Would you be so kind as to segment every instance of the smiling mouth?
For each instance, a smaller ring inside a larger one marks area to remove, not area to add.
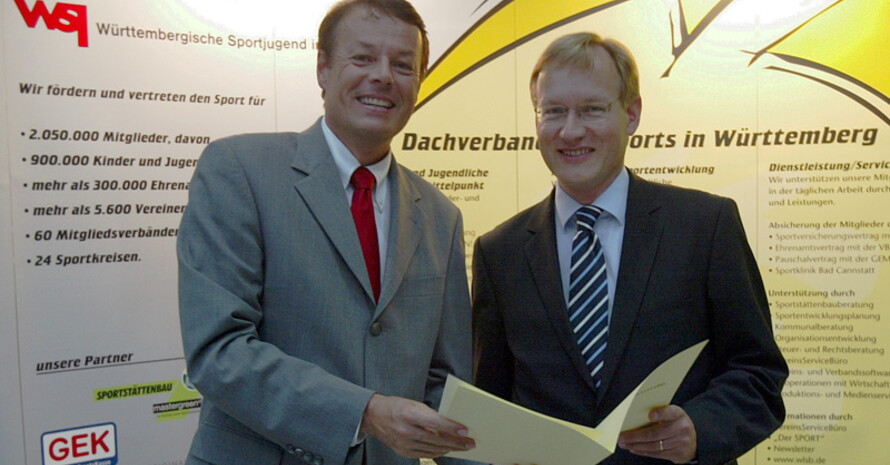
[[[359,97],[359,102],[365,105],[371,106],[384,109],[389,109],[395,106],[392,102],[385,100],[369,97]]]
[[[576,157],[584,155],[593,152],[593,150],[589,148],[579,148],[581,149],[562,150],[558,151],[562,154],[569,157]]]

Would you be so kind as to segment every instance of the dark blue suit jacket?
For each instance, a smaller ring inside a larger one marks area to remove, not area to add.
[[[744,232],[736,204],[732,200],[697,191],[651,183],[631,174],[625,230],[601,389],[595,390],[570,328],[561,284],[554,228],[554,194],[477,239],[473,268],[475,380],[480,388],[542,413],[589,426],[596,426],[658,365],[676,353],[704,339],[711,339],[680,387],[673,403],[687,410],[698,434],[698,459],[700,464],[728,464],[769,436],[785,419],[781,390],[789,370],[773,338],[768,303],[759,271]],[[620,448],[604,464],[655,464],[663,461],[633,455]]]

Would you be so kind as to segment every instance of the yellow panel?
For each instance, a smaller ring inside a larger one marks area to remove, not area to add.
[[[822,65],[859,80],[883,94],[885,99],[890,95],[890,49],[887,45],[890,41],[890,2],[883,0],[847,0],[838,3],[814,18],[792,34],[769,49],[773,53],[792,56]]]
[[[514,46],[516,41],[539,32],[556,23],[593,8],[622,3],[626,0],[569,0],[557,2],[545,2],[538,0],[517,0],[506,5],[474,28],[441,59],[423,82],[418,99],[418,104],[422,103],[433,94],[450,83],[460,75],[502,49]]]

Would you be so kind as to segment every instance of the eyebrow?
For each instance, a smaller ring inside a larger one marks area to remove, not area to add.
[[[598,97],[587,97],[572,103],[576,105],[579,104],[608,104],[615,99],[610,99]],[[540,105],[548,105],[567,106],[563,103],[561,103],[552,101],[542,100]]]
[[[401,57],[409,57],[413,58],[416,57],[420,58],[415,52],[415,50],[405,48],[398,50],[396,56]],[[365,51],[376,51],[377,47],[373,44],[367,42],[357,41],[358,48],[359,48]]]

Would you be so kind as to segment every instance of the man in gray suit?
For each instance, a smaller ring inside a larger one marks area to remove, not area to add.
[[[350,0],[334,6],[319,28],[317,76],[324,98],[325,117],[302,133],[254,134],[230,137],[211,143],[202,154],[191,184],[189,204],[183,217],[178,242],[181,325],[189,376],[204,397],[199,426],[188,457],[188,464],[408,464],[474,446],[464,427],[435,413],[447,374],[471,377],[471,322],[461,219],[458,209],[433,187],[393,160],[389,144],[410,118],[428,60],[428,44],[422,19],[405,0]],[[356,170],[372,176],[370,187],[350,182]],[[359,226],[353,217],[364,203],[370,228]]]

